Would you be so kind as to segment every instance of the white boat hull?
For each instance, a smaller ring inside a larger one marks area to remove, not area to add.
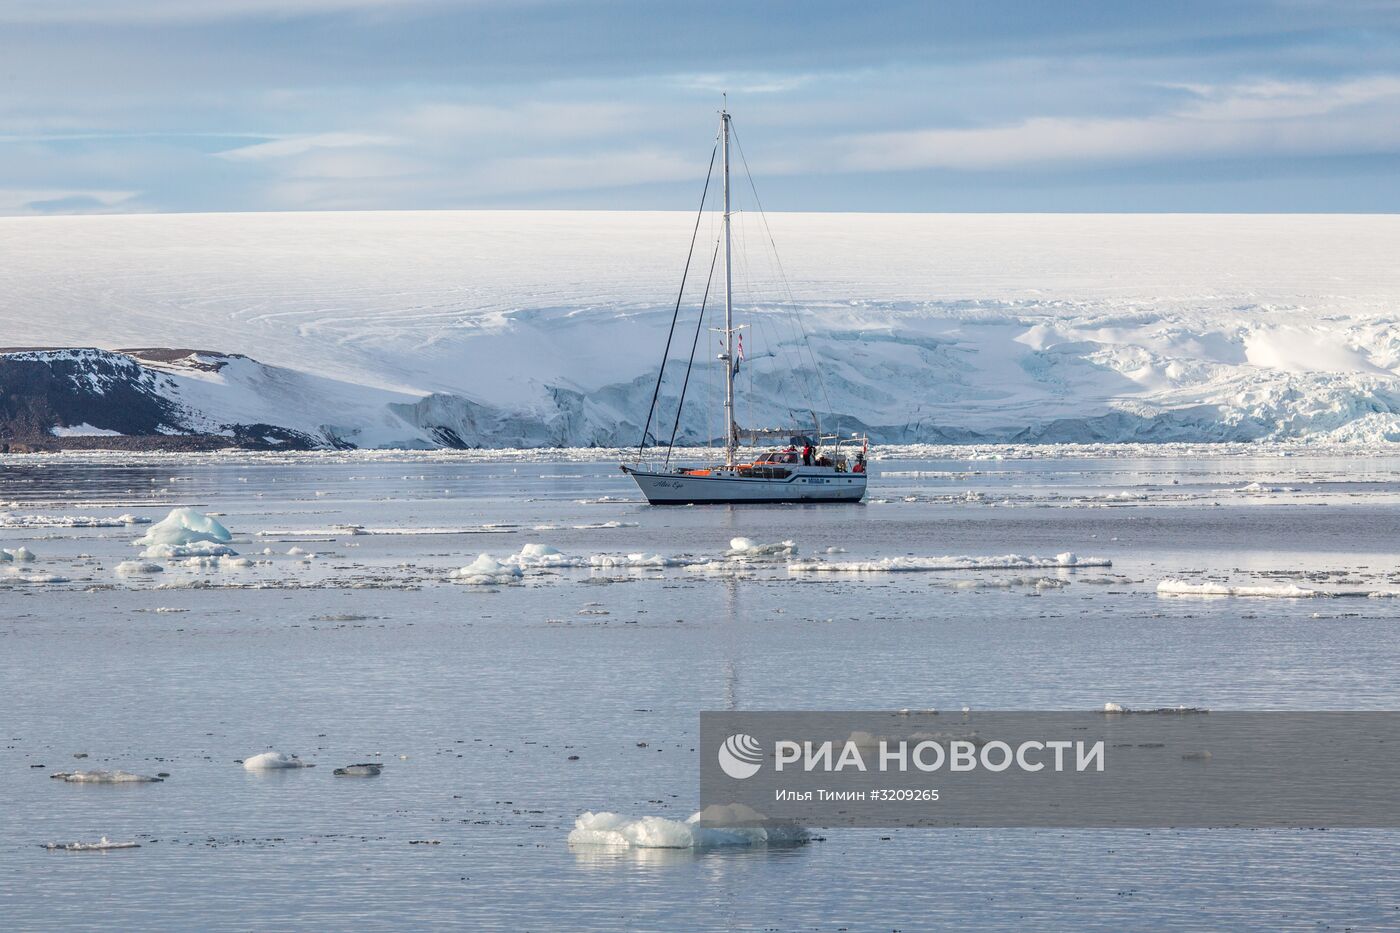
[[[823,503],[860,501],[866,493],[866,473],[835,472],[829,468],[801,467],[782,480],[729,475],[699,476],[675,472],[660,472],[624,465],[622,469],[634,479],[650,504],[727,504],[800,502]]]

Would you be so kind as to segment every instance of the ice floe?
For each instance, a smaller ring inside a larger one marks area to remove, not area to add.
[[[472,563],[451,572],[450,576],[461,583],[472,585],[502,585],[516,582],[522,575],[522,569],[517,565],[505,563],[483,553],[478,555]]]
[[[193,556],[179,561],[179,566],[195,569],[239,569],[253,566],[253,561],[249,559],[225,554],[216,555]]]
[[[244,770],[254,771],[263,770],[279,770],[314,767],[314,764],[302,761],[297,755],[288,755],[282,752],[273,750],[252,756],[243,761]]]
[[[645,552],[622,554],[597,554],[586,557],[566,554],[553,546],[537,543],[527,543],[518,552],[498,559],[488,554],[480,554],[473,563],[452,572],[450,576],[459,582],[490,585],[513,583],[524,575],[526,571],[578,568],[603,569],[654,569],[689,565],[699,562],[695,558],[684,556],[669,556]]]
[[[76,515],[71,516],[19,515],[8,513],[0,513],[0,528],[6,529],[35,528],[77,528],[122,527],[132,525],[149,523],[150,519],[140,518],[131,514],[125,514],[113,517],[104,517]]]
[[[97,842],[83,842],[79,841],[64,843],[54,842],[45,844],[43,848],[53,851],[83,852],[92,851],[103,851],[138,848],[141,844],[134,842],[118,842],[109,840],[105,835]]]
[[[797,545],[790,540],[762,544],[746,537],[735,537],[718,557],[689,554],[668,555],[650,552],[600,553],[587,556],[569,555],[550,545],[532,543],[524,545],[519,552],[501,557],[481,553],[474,562],[450,573],[451,578],[460,582],[494,585],[512,583],[536,571],[578,568],[597,570],[658,570],[676,567],[703,573],[754,573],[766,565],[785,566],[796,572],[875,572],[1018,569],[1061,569],[1111,566],[1111,561],[1100,558],[1080,558],[1070,551],[1051,558],[1015,555],[992,557],[903,557],[864,561],[796,560]],[[1062,583],[1043,577],[1015,580],[1005,584],[1045,587],[1058,586]]]
[[[92,770],[94,771],[55,772],[50,774],[49,778],[71,783],[120,784],[125,783],[151,783],[162,782],[164,778],[136,774],[119,770],[110,771],[104,770]]]
[[[23,574],[11,567],[12,576],[7,577],[8,580],[32,584],[58,584],[71,582],[69,578],[58,574],[50,573]]]
[[[189,544],[154,544],[141,552],[142,557],[154,559],[181,560],[192,558],[212,558],[237,556],[237,552],[227,545],[207,542],[198,542]]]
[[[32,551],[28,547],[21,546],[13,549],[0,549],[0,561],[27,562],[33,562],[36,558]]]
[[[1159,715],[1204,715],[1210,712],[1209,708],[1199,707],[1190,707],[1183,705],[1164,707],[1143,708],[1139,709],[1125,707],[1115,702],[1105,702],[1102,712],[1106,714]]]
[[[1177,578],[1167,578],[1158,583],[1156,591],[1159,595],[1214,597],[1261,597],[1284,598],[1308,598],[1328,595],[1321,591],[1301,587],[1295,584],[1252,586],[1236,586],[1211,582],[1195,583]]]
[[[383,766],[379,763],[358,763],[334,769],[333,775],[338,776],[372,777],[380,775]]]
[[[580,530],[595,530],[638,527],[638,523],[613,520],[601,522],[577,524],[572,525],[550,524],[535,525],[531,530],[538,531],[563,530],[567,529]]]
[[[695,559],[682,556],[670,556],[646,552],[634,552],[625,554],[598,554],[590,556],[587,560],[588,566],[600,569],[627,568],[647,569],[686,566],[696,563]]]
[[[567,839],[570,845],[582,845],[685,849],[736,846],[792,845],[807,842],[811,834],[803,827],[764,821],[760,814],[741,804],[726,807],[712,806],[693,814],[683,822],[658,816],[630,817],[608,812],[586,812],[578,817]]]
[[[950,584],[953,588],[964,589],[1006,589],[1024,587],[1040,590],[1045,589],[1059,589],[1070,585],[1068,580],[1051,577],[1026,577],[1018,576],[1009,578],[966,580],[959,580]]]
[[[858,572],[862,573],[1040,569],[1057,568],[1111,567],[1112,561],[1102,558],[1082,558],[1071,552],[1064,552],[1052,558],[1012,554],[986,557],[965,556],[895,557],[858,561],[835,561],[817,560],[797,561],[787,564],[791,572]]]
[[[1248,484],[1242,487],[1231,490],[1238,493],[1247,494],[1266,494],[1290,492],[1297,492],[1300,490],[1296,487],[1284,486],[1269,486],[1256,481]]]
[[[159,564],[148,561],[129,560],[119,563],[115,569],[116,573],[122,575],[130,575],[151,574],[163,572],[163,568]]]
[[[736,537],[730,540],[730,548],[725,553],[725,557],[752,559],[777,558],[795,556],[797,552],[797,546],[791,539],[773,543],[761,544],[747,537]]]
[[[258,537],[289,537],[293,538],[314,537],[355,536],[417,536],[495,534],[511,534],[517,529],[512,525],[487,524],[476,526],[435,527],[371,527],[355,524],[342,524],[319,528],[285,529],[266,529],[255,532]]]
[[[533,543],[523,545],[521,551],[505,559],[505,562],[521,569],[578,566],[578,559],[569,557],[559,550],[549,545]]]

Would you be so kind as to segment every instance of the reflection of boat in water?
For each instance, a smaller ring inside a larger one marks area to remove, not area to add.
[[[716,243],[716,258],[723,253],[725,312],[724,326],[721,330],[722,350],[718,357],[724,371],[724,461],[713,466],[671,467],[669,458],[677,436],[674,428],[663,464],[622,464],[622,470],[632,476],[651,504],[814,502],[859,502],[866,493],[865,459],[868,443],[862,435],[843,439],[836,435],[792,436],[786,449],[763,453],[744,463],[737,458],[740,432],[735,420],[735,379],[743,359],[743,339],[733,321],[730,189],[730,116],[726,109],[721,115],[723,194],[723,249]],[[664,374],[665,353],[643,434],[642,449],[646,446]],[[683,385],[676,411],[677,428],[686,392]],[[666,349],[668,354],[677,321],[674,315]],[[689,384],[690,369],[688,365],[685,385]]]

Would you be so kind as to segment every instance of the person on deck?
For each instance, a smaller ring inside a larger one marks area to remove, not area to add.
[[[862,451],[857,454],[855,463],[853,468],[853,472],[858,473],[864,473],[866,469],[865,451]]]
[[[803,448],[802,457],[804,466],[808,466],[812,465],[813,448],[810,444],[806,444]]]

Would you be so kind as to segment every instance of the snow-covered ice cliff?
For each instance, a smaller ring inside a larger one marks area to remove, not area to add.
[[[191,351],[22,353],[0,356],[0,436],[207,433],[248,443],[377,446],[537,446],[635,443],[644,419],[688,243],[691,214],[658,212],[349,212],[341,213],[0,218],[0,348],[207,348]],[[758,215],[738,215],[735,307],[746,330],[739,419],[745,427],[808,425],[815,410],[824,428],[869,429],[880,441],[1244,440],[1308,436],[1331,441],[1400,439],[1400,216],[770,214],[786,280],[772,259]],[[716,345],[705,323],[680,438],[695,441],[718,435]],[[699,285],[687,292],[662,401],[663,422],[669,427],[696,319]]]

